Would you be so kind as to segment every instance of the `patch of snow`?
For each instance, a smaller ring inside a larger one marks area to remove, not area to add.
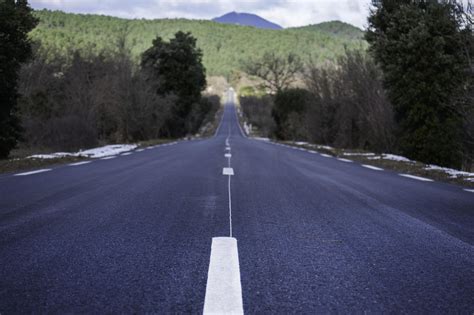
[[[99,158],[113,156],[136,149],[138,146],[134,144],[121,144],[119,145],[109,145],[81,151],[75,153],[59,152],[50,154],[46,154],[34,155],[27,157],[30,158],[45,159],[49,159],[67,157],[76,157]]]
[[[295,145],[308,145],[308,142],[303,142],[299,141],[301,142],[294,142]]]
[[[413,163],[415,162],[405,157],[397,155],[391,154],[382,154],[382,158],[388,160],[398,161],[405,162],[413,162]]]
[[[413,161],[405,157],[397,155],[391,154],[385,154],[385,153],[380,156],[374,156],[368,157],[368,159],[373,160],[377,160],[382,159],[396,161],[402,162],[415,163],[415,161]]]
[[[28,156],[28,158],[43,159],[47,159],[62,158],[66,157],[75,156],[71,153],[61,152],[56,152],[58,153],[46,154],[40,154],[36,155]]]
[[[83,151],[76,153],[78,156],[82,156],[92,158],[99,158],[103,157],[116,155],[136,149],[138,146],[134,144],[133,145],[129,144],[130,145],[110,145],[91,149]]]
[[[465,177],[473,177],[474,173],[466,172],[444,167],[442,167],[435,165],[429,165],[423,169],[428,170],[432,170],[441,171],[447,174],[452,178],[456,178],[460,176]],[[466,178],[466,180],[470,181],[474,181],[474,178]]]
[[[375,156],[375,154],[373,153],[352,153],[347,152],[343,153],[343,155],[348,156]]]
[[[253,137],[253,139],[261,141],[272,141],[268,138],[260,137]]]

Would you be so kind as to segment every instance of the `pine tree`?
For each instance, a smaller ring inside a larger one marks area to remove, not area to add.
[[[455,167],[461,167],[462,121],[455,107],[455,99],[467,80],[465,72],[467,60],[463,46],[463,28],[456,1],[412,0],[380,0],[374,2],[375,7],[369,18],[369,27],[366,38],[371,45],[370,49],[384,72],[384,81],[390,100],[394,107],[399,130],[398,136],[401,153],[423,162]]]
[[[201,93],[204,89],[206,85],[205,69],[202,63],[202,51],[196,47],[196,39],[189,33],[177,32],[174,37],[168,42],[163,41],[162,37],[157,37],[153,42],[153,46],[142,54],[142,68],[157,84],[157,94],[162,95],[172,94],[176,95],[178,99],[173,109],[173,119],[170,120],[168,128],[169,132],[169,136],[175,137],[184,135],[190,131],[186,126],[186,120],[191,111],[193,106],[197,106],[201,100]]]
[[[26,61],[31,55],[31,46],[28,38],[28,34],[35,26],[37,22],[35,18],[31,15],[31,10],[26,0],[0,0],[0,158],[7,158],[12,148],[16,146],[19,136],[19,122],[15,115],[15,111],[17,100],[17,87],[18,73],[21,63]]]

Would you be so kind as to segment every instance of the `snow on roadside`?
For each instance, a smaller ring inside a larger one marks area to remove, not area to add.
[[[313,148],[329,150],[330,151],[334,150],[334,148],[330,146],[325,145],[321,145],[313,144],[306,142],[302,141],[298,141],[296,142],[292,142],[292,144],[300,146],[308,146]]]
[[[251,138],[256,140],[263,141],[268,141],[266,142],[271,141],[269,138],[259,137],[253,137]]]
[[[375,156],[375,153],[352,153],[344,152],[343,155],[348,156]]]
[[[80,157],[95,158],[99,158],[117,155],[126,152],[131,151],[137,148],[138,146],[134,144],[121,144],[119,145],[109,145],[81,151],[74,153],[60,152],[49,154],[42,154],[29,156],[28,158],[44,159],[48,159],[68,157]]]
[[[385,153],[380,156],[378,156],[368,157],[369,160],[375,160],[382,159],[395,161],[413,163],[417,163],[405,157],[397,155],[391,154],[385,154]]]
[[[429,165],[423,169],[428,170],[433,170],[445,172],[447,174],[452,178],[463,177],[474,177],[474,173],[466,172],[444,167],[442,167],[435,165]],[[466,180],[470,181],[474,181],[474,179],[472,178],[466,178]]]

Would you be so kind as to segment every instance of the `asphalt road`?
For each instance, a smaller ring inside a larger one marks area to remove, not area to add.
[[[234,106],[228,104],[216,136],[210,139],[179,142],[173,145],[158,147],[109,160],[95,160],[90,164],[57,166],[50,171],[26,176],[0,175],[0,313],[201,313],[204,306],[212,237],[229,235],[228,177],[221,174],[229,162],[224,156],[228,139],[232,155],[232,229],[238,245],[243,305],[244,313],[400,313],[474,313],[474,194],[456,186],[435,182],[424,182],[400,176],[393,172],[367,169],[360,165],[244,137],[237,123]]]

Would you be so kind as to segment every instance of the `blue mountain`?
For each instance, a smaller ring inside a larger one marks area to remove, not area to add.
[[[276,24],[264,19],[257,15],[253,14],[245,13],[231,12],[219,17],[215,18],[211,21],[227,24],[241,25],[264,29],[270,29],[277,30],[284,29],[280,25]]]

